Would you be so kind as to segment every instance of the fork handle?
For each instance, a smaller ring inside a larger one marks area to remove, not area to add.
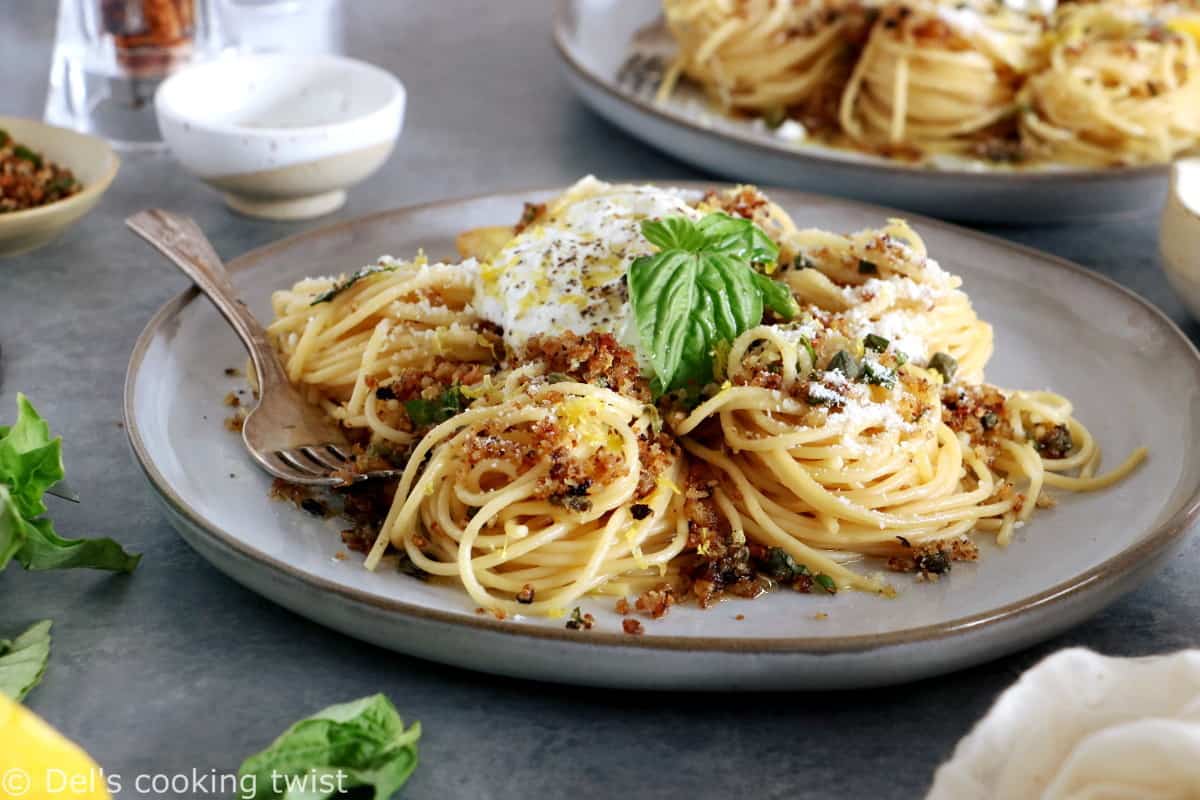
[[[265,393],[277,384],[289,384],[286,375],[270,343],[266,332],[235,292],[228,273],[216,252],[197,224],[191,218],[159,209],[149,209],[137,213],[126,220],[126,225],[162,253],[193,281],[230,323],[248,351],[258,378],[260,393]]]

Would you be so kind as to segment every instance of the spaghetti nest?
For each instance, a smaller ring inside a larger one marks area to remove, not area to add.
[[[794,3],[787,0],[663,0],[664,16],[677,45],[677,57],[659,89],[660,101],[673,93],[681,77],[696,83],[727,113],[759,116],[774,126],[791,117],[816,138],[889,156],[916,160],[941,154],[980,158],[997,163],[1051,162],[1095,166],[1162,162],[1196,146],[1200,135],[1200,105],[1197,100],[1195,20],[1180,4],[1061,3],[1050,15],[1019,12],[992,0],[912,0],[854,3],[835,0]]]
[[[1166,161],[1200,142],[1200,65],[1195,38],[1171,31],[1144,11],[1108,4],[1078,6],[1063,10],[1052,33],[1048,67],[1030,78],[1022,93],[1021,134],[1034,153],[1045,159],[1088,165],[1152,163]]]
[[[388,260],[355,276],[302,282],[274,297],[278,318],[269,330],[292,379],[351,431],[359,431],[366,454],[388,459],[404,471],[374,522],[377,537],[365,561],[370,569],[399,558],[425,574],[459,583],[477,606],[494,612],[560,615],[587,593],[654,595],[658,611],[687,595],[706,605],[727,592],[750,597],[777,583],[806,591],[891,591],[877,572],[854,563],[865,557],[931,577],[978,553],[970,534],[988,532],[1002,546],[1047,498],[1045,487],[1084,491],[1103,488],[1129,473],[1146,454],[1138,450],[1116,470],[1100,476],[1100,448],[1064,398],[1047,392],[1006,391],[983,383],[983,369],[992,349],[992,328],[978,319],[957,279],[931,259],[921,238],[901,221],[847,235],[798,228],[785,212],[751,187],[689,198],[694,209],[753,220],[780,248],[771,276],[790,288],[798,313],[786,320],[768,310],[756,324],[712,351],[712,381],[694,391],[657,392],[637,351],[607,331],[545,332],[514,348],[473,310],[472,287],[481,283],[476,260],[450,265]],[[488,264],[511,257],[504,247],[478,255]]]

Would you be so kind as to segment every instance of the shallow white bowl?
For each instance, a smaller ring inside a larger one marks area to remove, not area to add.
[[[185,168],[222,192],[232,209],[254,216],[278,219],[308,218],[331,212],[345,203],[345,189],[369,176],[388,159],[402,126],[406,99],[405,87],[390,73],[364,62],[332,55],[240,54],[193,66],[174,75],[163,83],[155,95],[156,113],[164,139]]]
[[[1194,316],[1200,320],[1200,158],[1178,160],[1172,169],[1170,191],[1164,208],[1160,231],[1160,243],[1166,274],[1170,283]]]

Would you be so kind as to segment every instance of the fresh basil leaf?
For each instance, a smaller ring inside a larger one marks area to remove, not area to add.
[[[785,319],[791,319],[799,312],[799,308],[789,287],[781,282],[772,280],[762,273],[753,272],[755,282],[763,298],[765,305],[770,308],[777,314]]]
[[[712,379],[712,347],[719,340],[731,341],[739,333],[759,321],[762,315],[762,297],[753,287],[752,272],[734,259],[715,253],[692,253],[675,249],[635,260],[629,270],[629,288],[640,340],[648,348],[651,362],[663,390],[691,384],[702,385]]]
[[[65,475],[61,454],[61,440],[51,436],[48,424],[43,420],[23,394],[17,394],[18,420],[10,427],[0,427],[0,483],[9,486],[11,500],[24,518],[38,517],[47,510],[42,498],[46,490],[62,479]]]
[[[778,247],[763,230],[749,220],[720,213],[714,213],[706,216],[694,225],[705,236],[707,249],[729,254],[754,263],[774,263],[778,257]]]
[[[33,687],[39,683],[44,673],[49,658],[51,621],[37,622],[14,640],[0,640],[0,692],[17,701],[22,701]]]
[[[239,769],[239,778],[255,788],[251,800],[321,800],[362,787],[361,795],[376,800],[388,800],[403,786],[418,764],[417,744],[421,733],[420,723],[415,723],[406,729],[396,709],[386,696],[378,694],[346,703],[332,706],[294,724],[263,751],[246,759]]]
[[[128,573],[133,572],[141,561],[141,555],[127,553],[120,544],[110,538],[68,540],[61,537],[54,531],[52,523],[47,517],[29,521],[26,527],[27,538],[15,557],[26,570],[37,571],[60,569],[88,568]]]
[[[641,224],[641,230],[646,239],[663,250],[683,250],[689,252],[695,252],[705,245],[706,238],[693,221],[685,217],[665,217],[658,220],[644,220]]]
[[[51,438],[49,427],[24,395],[18,394],[18,420],[10,427],[0,427],[0,571],[15,557],[26,569],[39,570],[84,567],[129,572],[137,566],[141,556],[129,555],[112,539],[66,540],[57,535],[50,520],[42,516],[47,510],[43,497],[46,490],[64,478],[61,450],[61,438]]]
[[[330,301],[362,279],[371,275],[396,271],[402,264],[390,261],[385,263],[379,263],[362,267],[342,282],[335,285],[315,298],[309,305],[313,306]]]
[[[712,380],[714,353],[720,342],[732,342],[738,335],[762,321],[764,302],[786,319],[798,311],[788,288],[758,273],[748,262],[759,258],[771,262],[779,252],[767,236],[749,221],[712,213],[696,223],[684,217],[671,217],[641,223],[647,239],[661,248],[660,252],[634,260],[628,274],[629,293],[640,341],[655,372],[655,391],[662,393],[687,386],[697,388]]]
[[[455,385],[450,388],[440,397],[434,400],[428,400],[419,398],[406,401],[404,405],[409,417],[415,425],[420,426],[436,425],[447,420],[461,412],[466,404],[459,386]]]

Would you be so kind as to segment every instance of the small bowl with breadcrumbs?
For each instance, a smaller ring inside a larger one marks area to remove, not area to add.
[[[120,161],[107,142],[96,137],[29,119],[0,116],[0,257],[16,255],[31,251],[53,240],[93,208],[115,177]]]

